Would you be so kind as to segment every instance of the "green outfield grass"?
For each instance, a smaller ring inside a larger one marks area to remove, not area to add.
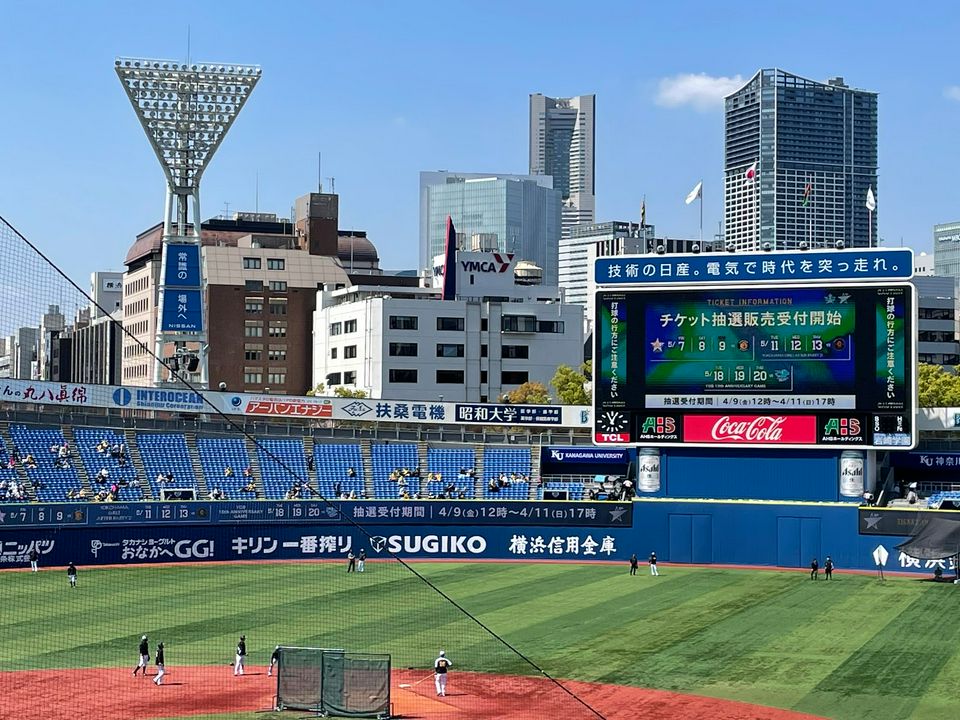
[[[955,718],[960,707],[960,589],[899,578],[882,584],[867,576],[841,575],[831,582],[809,582],[805,573],[663,567],[662,577],[628,576],[625,566],[421,563],[414,567],[554,677],[668,689],[788,708],[839,719]],[[168,665],[228,663],[239,632],[247,634],[251,666],[265,663],[275,643],[391,653],[396,667],[428,667],[438,648],[445,647],[458,668],[501,673],[533,673],[532,669],[438,597],[396,563],[376,562],[364,574],[346,575],[342,566],[329,564],[277,564],[81,569],[79,590],[69,591],[62,571],[0,574],[0,670],[134,665],[138,635],[166,642]]]

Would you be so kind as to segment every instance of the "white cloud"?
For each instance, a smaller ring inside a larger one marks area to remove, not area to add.
[[[943,92],[944,97],[950,100],[960,101],[960,86],[956,85],[952,85],[946,87]]]
[[[704,73],[694,74],[687,73],[661,79],[656,98],[656,104],[666,107],[677,107],[689,105],[699,111],[707,111],[720,107],[725,96],[743,86],[744,80],[740,74],[730,77],[713,77]]]

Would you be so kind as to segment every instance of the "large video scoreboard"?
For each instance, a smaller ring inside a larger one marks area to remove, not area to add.
[[[605,445],[805,446],[904,449],[915,446],[915,293],[911,283],[873,283],[676,287],[605,289],[597,292],[594,337],[595,443]]]

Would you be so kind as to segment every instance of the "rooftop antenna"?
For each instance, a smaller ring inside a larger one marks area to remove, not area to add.
[[[318,193],[323,193],[322,176],[322,153],[318,151]]]
[[[335,194],[335,178],[333,177],[329,177],[330,192],[331,194]]]
[[[224,204],[225,209],[224,214],[224,219],[229,219],[229,211],[230,203],[227,201],[225,201]]]
[[[191,52],[191,28],[188,23],[187,34],[187,46],[186,63],[189,67],[190,64]]]

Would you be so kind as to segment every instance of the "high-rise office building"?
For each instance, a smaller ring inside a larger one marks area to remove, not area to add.
[[[865,204],[869,187],[877,198],[877,93],[849,88],[840,77],[821,83],[776,69],[763,69],[725,100],[725,239],[738,249],[756,250],[768,245],[774,249],[792,249],[805,242],[812,247],[834,247],[841,241],[847,247],[860,247],[877,242],[877,212],[870,214]]]
[[[562,237],[568,237],[572,227],[579,224],[595,222],[595,95],[584,95],[568,98],[553,98],[537,93],[530,95],[529,166],[531,175],[548,175],[553,177],[553,187],[560,191],[563,202],[562,219]]]
[[[550,187],[550,177],[529,177],[489,176],[473,177],[449,173],[444,175],[443,182],[427,186],[425,198],[426,238],[421,240],[427,251],[431,268],[433,258],[443,253],[446,235],[446,218],[451,216],[461,248],[470,248],[473,235],[482,235],[483,247],[501,252],[517,254],[518,259],[532,262],[543,270],[543,285],[557,286],[558,282],[558,246],[560,238],[561,206],[560,193]]]
[[[936,275],[954,277],[960,282],[960,222],[941,223],[934,226],[934,266]]]

